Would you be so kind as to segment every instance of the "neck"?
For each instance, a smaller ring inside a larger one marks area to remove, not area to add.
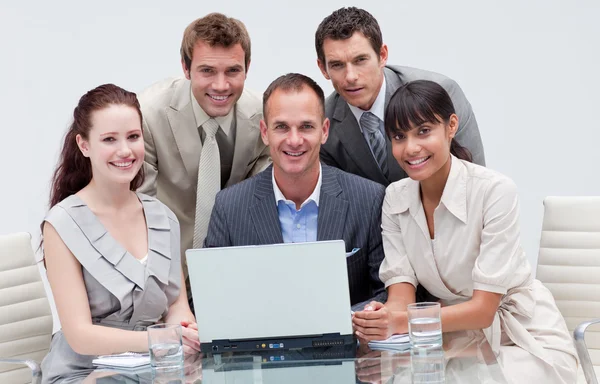
[[[420,182],[420,191],[422,200],[426,200],[433,203],[436,207],[440,201],[450,172],[451,166],[451,157],[449,156],[446,162],[438,171],[428,178]]]
[[[318,182],[320,167],[319,168],[320,163],[316,161],[316,165],[302,173],[301,175],[291,175],[283,173],[278,167],[274,166],[273,169],[275,181],[285,198],[295,203],[297,211],[300,208],[301,204],[312,194],[315,189]]]
[[[129,188],[129,184],[110,184],[98,182],[93,177],[90,183],[81,191],[89,197],[90,202],[93,206],[104,207],[111,209],[119,210],[125,207],[131,202],[132,192]]]
[[[384,73],[382,68],[381,73],[381,77],[379,86],[375,92],[372,100],[368,107],[363,110],[364,111],[370,111],[378,97],[384,82]],[[359,107],[357,107],[360,109],[363,109]]]

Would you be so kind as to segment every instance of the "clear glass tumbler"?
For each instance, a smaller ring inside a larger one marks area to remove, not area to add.
[[[407,308],[410,343],[413,348],[434,348],[442,345],[441,309],[440,304],[435,302],[423,302],[419,303],[409,304]]]
[[[150,356],[152,369],[158,371],[172,371],[183,370],[184,357],[182,339],[182,327],[178,324],[158,324],[147,327]]]

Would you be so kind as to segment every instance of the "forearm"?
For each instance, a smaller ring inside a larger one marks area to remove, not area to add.
[[[181,301],[181,297],[174,303],[170,306],[168,311],[166,315],[163,320],[166,323],[175,324],[179,324],[183,321],[189,323],[195,323],[196,321],[194,316],[190,309],[188,304],[187,295],[185,295],[185,301]],[[185,292],[185,286],[181,289]]]
[[[196,321],[194,316],[190,309],[185,284],[185,280],[182,272],[182,285],[180,289],[179,295],[176,300],[176,301],[172,303],[168,310],[166,315],[163,319],[165,323],[179,324],[183,321],[189,323],[195,323]]]
[[[469,300],[469,301],[462,303],[441,308],[441,314],[442,330],[445,332],[449,332],[467,330],[477,330],[489,327],[493,321],[494,317],[494,313],[489,311],[482,311],[481,307],[474,300]]]
[[[71,347],[76,353],[84,355],[104,355],[127,352],[148,352],[148,337],[146,331],[130,331],[106,326],[90,324],[85,324],[71,330],[63,329],[68,342]]]
[[[415,303],[415,288],[412,284],[408,283],[399,283],[388,286],[388,299],[385,306],[392,311],[397,312],[406,312],[407,308],[409,304]]]

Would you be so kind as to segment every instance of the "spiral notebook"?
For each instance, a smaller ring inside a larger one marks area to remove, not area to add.
[[[142,353],[124,352],[126,353],[111,355],[105,355],[99,356],[92,361],[93,365],[102,368],[111,368],[128,369],[141,367],[146,365],[150,365],[150,357],[148,353]]]

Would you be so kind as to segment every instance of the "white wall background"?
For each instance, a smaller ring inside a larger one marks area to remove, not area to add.
[[[161,78],[180,74],[179,47],[184,27],[194,19],[214,10],[244,20],[252,39],[252,63],[246,85],[261,93],[275,77],[287,72],[301,72],[315,78],[328,94],[333,89],[317,69],[313,34],[322,18],[341,6],[355,5],[369,10],[379,21],[390,50],[389,62],[437,71],[453,78],[460,84],[473,106],[484,143],[488,166],[513,178],[519,187],[521,200],[522,241],[531,263],[536,264],[543,210],[542,201],[546,195],[599,195],[600,179],[595,172],[599,164],[600,123],[596,112],[600,103],[600,3],[594,0],[550,1],[407,0],[401,1],[356,1],[352,4],[335,0],[280,2],[232,0],[215,2],[182,0],[105,1],[95,2],[70,0],[46,1],[0,1],[0,179],[0,234],[27,230],[36,236],[47,208],[49,182],[72,111],[81,95],[99,84],[111,82],[137,92]]]

